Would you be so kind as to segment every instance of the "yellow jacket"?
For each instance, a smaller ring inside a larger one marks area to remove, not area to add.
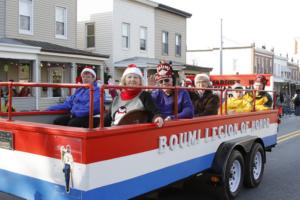
[[[242,98],[238,99],[233,97],[227,99],[227,112],[229,113],[234,112],[238,113],[245,112],[251,112],[252,108],[251,103],[246,100]],[[225,112],[225,101],[222,106],[223,112]]]
[[[255,102],[255,110],[257,111],[268,110],[272,108],[265,105],[269,100],[267,96],[265,95],[262,96],[257,96]],[[252,94],[248,93],[243,96],[243,99],[247,101],[252,105],[253,103],[253,98]]]

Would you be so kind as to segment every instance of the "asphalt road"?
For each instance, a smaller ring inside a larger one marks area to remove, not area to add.
[[[263,180],[260,186],[254,189],[247,189],[243,188],[238,196],[237,200],[251,200],[255,199],[274,200],[300,200],[300,172],[299,174],[300,167],[300,158],[299,154],[300,150],[300,137],[298,136],[281,142],[275,147],[271,153],[267,153],[267,163],[265,167],[265,171]],[[213,190],[209,190],[196,182],[193,188],[184,189],[184,188],[169,187],[152,196],[139,198],[139,200],[200,200],[210,200],[214,199]],[[300,130],[300,117],[290,116],[284,116],[279,127],[279,131],[278,135],[279,137],[296,130]],[[0,193],[0,200],[20,200],[19,198],[13,197]]]

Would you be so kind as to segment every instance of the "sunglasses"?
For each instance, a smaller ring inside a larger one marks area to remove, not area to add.
[[[170,79],[161,79],[163,80],[159,80],[160,85],[161,84],[165,83],[169,83],[170,81]]]

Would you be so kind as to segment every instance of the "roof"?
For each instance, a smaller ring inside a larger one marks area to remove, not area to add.
[[[72,54],[85,56],[98,57],[105,58],[109,58],[109,55],[105,55],[101,54],[93,53],[77,49],[67,47],[50,43],[46,42],[29,40],[20,39],[10,38],[0,38],[0,44],[2,43],[14,45],[20,45],[27,46],[40,47],[42,52],[47,52],[65,54]]]
[[[254,47],[252,46],[237,46],[235,47],[225,47],[221,48],[224,50],[228,50],[243,49],[251,49]],[[214,48],[204,49],[202,49],[187,50],[187,52],[202,52],[213,51],[217,50],[218,51],[221,49],[218,47]]]
[[[172,7],[162,4],[156,2],[151,0],[132,0],[149,6],[155,7],[153,8],[158,8],[158,9],[178,15],[186,18],[189,18],[193,15],[189,13]]]
[[[194,65],[185,64],[186,67],[185,70],[200,71],[205,72],[209,72],[213,70],[213,68],[205,67],[198,66]]]
[[[187,18],[189,18],[193,15],[189,13],[175,8],[162,4],[159,4],[157,8],[171,13]]]
[[[114,63],[114,66],[117,67],[122,68],[126,67],[130,64],[136,64],[138,67],[143,68],[152,68],[154,69],[159,64],[161,60],[159,59],[144,57],[133,57],[131,58],[125,59]],[[181,69],[185,68],[185,64],[183,63],[172,61],[173,69],[176,70],[176,67]]]

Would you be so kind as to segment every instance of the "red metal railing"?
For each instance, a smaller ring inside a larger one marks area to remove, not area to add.
[[[100,129],[104,127],[104,123],[105,109],[104,105],[105,101],[105,89],[120,89],[118,90],[127,89],[140,89],[144,90],[165,89],[170,89],[174,90],[174,102],[179,102],[178,101],[178,93],[180,89],[184,89],[189,91],[202,90],[207,90],[216,91],[220,92],[220,114],[223,115],[223,111],[226,116],[227,114],[227,99],[228,91],[244,91],[253,92],[253,111],[255,111],[255,106],[256,92],[262,91],[267,92],[273,92],[273,109],[277,108],[276,107],[276,93],[273,91],[258,90],[234,89],[226,89],[226,90],[218,88],[206,88],[184,87],[168,87],[146,86],[134,87],[111,85],[102,85],[100,88]],[[69,95],[72,95],[72,88],[79,88],[83,87],[85,88],[89,88],[90,92],[89,122],[89,128],[92,129],[93,127],[94,103],[94,95],[95,91],[93,85],[87,84],[61,84],[39,83],[28,83],[6,82],[0,82],[0,86],[8,86],[8,113],[7,111],[8,120],[11,121],[13,116],[21,115],[15,112],[12,112],[12,99],[13,87],[21,86],[34,87],[40,87],[63,88],[69,88]],[[36,113],[43,114],[59,113],[60,114],[64,112],[57,111],[36,111],[32,112],[28,112],[27,115],[35,115]],[[174,103],[174,113],[175,119],[178,119],[178,104]],[[223,102],[223,93],[224,94],[225,112],[222,108]],[[26,116],[26,111],[22,113]],[[1,89],[0,91],[0,98],[1,96]],[[1,97],[0,99],[0,106],[1,104]],[[0,107],[0,114],[1,112],[1,105]]]
[[[60,84],[40,83],[27,83],[7,82],[0,82],[0,86],[4,86],[8,87],[8,113],[7,111],[8,120],[11,121],[13,116],[15,115],[12,111],[12,91],[13,87],[23,86],[32,87],[42,87],[61,88],[69,88],[69,94],[71,94],[72,87],[73,88],[79,88],[83,87],[85,88],[89,88],[91,92],[90,93],[90,97],[92,101],[90,101],[90,112],[94,110],[94,104],[92,103],[91,102],[93,102],[94,94],[94,90],[93,85],[87,84],[79,84],[81,85],[75,84]],[[89,124],[89,128],[93,128],[93,120],[90,120]],[[45,114],[51,113],[53,111],[44,111],[41,113]],[[91,119],[92,119],[93,115],[92,115],[88,118]],[[1,97],[0,100],[0,105],[2,105],[1,102]],[[40,113],[39,111],[35,111],[38,112]],[[35,113],[34,112],[30,112],[33,113]],[[92,98],[91,96],[92,94]],[[0,111],[1,113],[1,109]]]

